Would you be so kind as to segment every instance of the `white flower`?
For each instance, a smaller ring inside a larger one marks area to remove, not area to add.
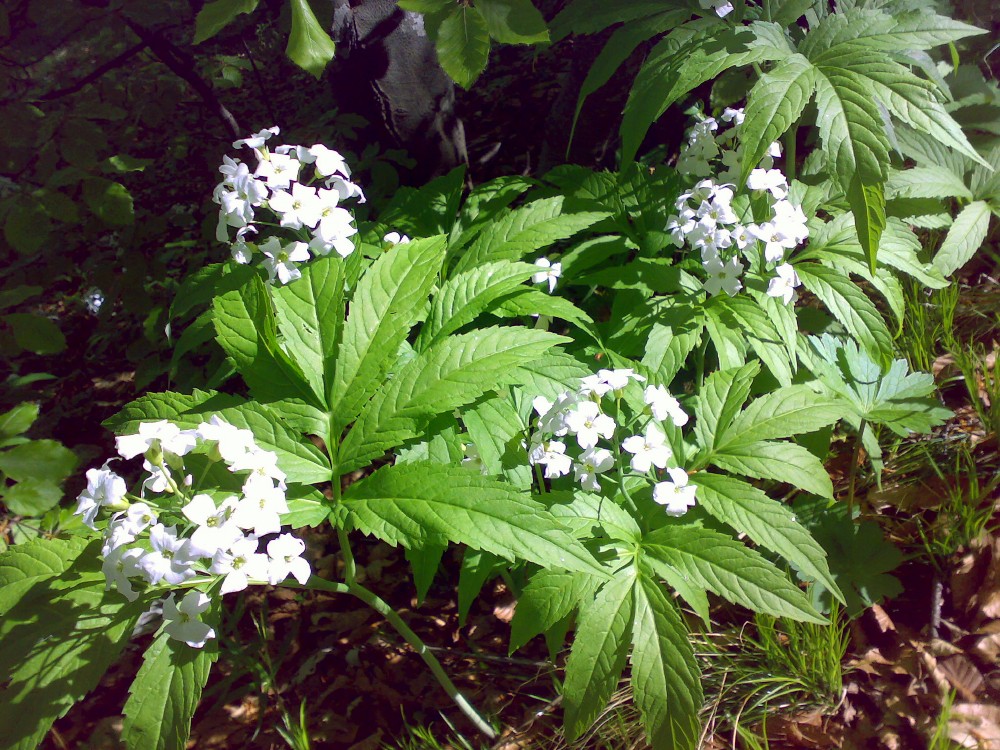
[[[758,225],[750,225],[747,230],[758,239],[765,243],[764,255],[766,262],[780,262],[784,257],[785,250],[794,248],[798,243],[796,239],[786,234],[779,225],[774,222],[768,222]]]
[[[200,423],[195,430],[196,435],[203,440],[216,443],[216,448],[222,460],[228,463],[234,463],[256,448],[253,434],[250,430],[238,428],[230,424],[217,415],[212,415],[209,421]]]
[[[671,395],[666,387],[649,385],[644,392],[644,401],[648,405],[655,419],[663,421],[669,417],[675,426],[681,427],[688,422],[689,417],[682,409],[678,400]]]
[[[752,190],[758,191],[768,191],[777,199],[782,199],[787,195],[788,187],[784,174],[779,169],[753,169],[747,180],[747,187]]]
[[[614,466],[614,458],[609,450],[598,448],[590,448],[583,452],[573,467],[575,479],[580,482],[582,488],[589,491],[599,492],[601,488],[596,474],[605,472]]]
[[[310,257],[307,244],[303,242],[293,242],[282,246],[276,237],[272,237],[259,248],[265,256],[262,265],[267,271],[269,280],[273,282],[276,276],[281,284],[287,284],[301,277],[301,273],[295,263],[308,261]]]
[[[322,144],[316,144],[309,149],[315,163],[317,174],[321,177],[328,177],[336,174],[340,174],[347,178],[351,177],[351,172],[344,158],[337,152],[330,149]]]
[[[221,587],[222,594],[244,590],[249,584],[249,579],[260,580],[267,580],[268,556],[258,552],[258,539],[252,535],[236,541],[229,550],[218,550],[213,557],[210,572],[226,576]]]
[[[637,374],[630,368],[619,368],[617,369],[600,369],[597,374],[581,378],[579,391],[581,395],[587,396],[593,394],[602,397],[610,391],[619,391],[625,388],[630,379],[639,382],[645,382],[645,377]]]
[[[338,197],[336,191],[322,190],[319,192],[320,208],[320,216],[319,221],[314,231],[314,236],[331,243],[336,239],[349,237],[357,233],[357,229],[352,225],[353,217],[350,212],[343,208],[337,206]]]
[[[708,280],[703,283],[705,290],[711,295],[717,295],[720,291],[724,291],[730,296],[735,296],[743,286],[738,276],[743,272],[743,265],[735,257],[724,263],[719,257],[704,261],[703,265],[710,275]]]
[[[112,518],[104,532],[102,550],[102,556],[107,557],[115,550],[136,540],[137,534],[133,533],[122,513],[116,513]]]
[[[284,482],[286,475],[277,465],[277,453],[256,448],[245,455],[230,465],[231,472],[249,471],[262,477],[268,477],[275,480],[278,485],[284,489]]]
[[[304,542],[291,534],[286,533],[269,542],[267,546],[267,553],[269,558],[268,569],[268,580],[271,585],[276,585],[291,575],[302,585],[306,584],[311,574],[311,570],[307,561],[300,556],[305,550]]]
[[[656,503],[664,505],[667,513],[676,516],[683,515],[689,507],[694,507],[696,487],[688,485],[688,474],[683,468],[669,468],[668,472],[672,481],[658,483],[654,486],[653,498]]]
[[[135,601],[139,594],[133,590],[130,578],[141,574],[143,570],[139,567],[138,560],[143,554],[142,550],[120,546],[106,553],[102,568],[106,579],[105,590],[110,590],[113,586],[129,601]]]
[[[197,618],[210,606],[211,599],[203,593],[192,589],[184,596],[179,605],[175,602],[173,593],[163,600],[163,609],[164,631],[173,639],[184,641],[189,646],[195,648],[202,648],[208,640],[215,637],[215,630]]]
[[[220,549],[227,549],[237,540],[243,536],[232,517],[236,508],[236,497],[226,498],[218,508],[208,494],[197,494],[182,509],[184,516],[198,526],[189,539],[191,553],[201,557],[211,557]]]
[[[700,7],[706,10],[713,9],[720,18],[726,16],[734,10],[733,4],[727,0],[699,0]]]
[[[538,441],[533,447],[529,455],[529,461],[533,464],[539,464],[545,466],[544,477],[549,479],[567,475],[572,467],[572,462],[569,456],[565,455],[566,447],[564,443],[554,441]]]
[[[298,160],[285,154],[276,153],[269,154],[267,159],[261,159],[255,172],[255,176],[264,180],[271,189],[288,189],[297,178],[301,165]]]
[[[539,414],[538,430],[557,436],[565,436],[568,431],[564,420],[565,414],[577,401],[576,394],[567,391],[559,395],[554,403],[540,396],[533,399],[533,407]]]
[[[541,283],[548,282],[549,290],[549,294],[553,293],[557,282],[561,275],[561,262],[552,263],[548,258],[543,257],[536,260],[534,264],[543,270],[532,275],[531,279],[533,283]]]
[[[143,531],[148,526],[157,522],[157,514],[145,503],[139,502],[131,505],[126,512],[122,521],[127,532],[133,535],[137,535]]]
[[[575,405],[565,414],[564,423],[570,433],[574,434],[580,447],[584,449],[593,448],[601,436],[609,440],[615,431],[616,423],[612,418],[600,412],[598,404],[592,401],[584,401]]]
[[[405,244],[411,241],[408,236],[395,231],[392,231],[384,235],[383,240],[384,242],[392,244]]]
[[[666,462],[672,455],[672,451],[666,443],[666,435],[655,422],[650,422],[647,427],[644,436],[630,436],[622,442],[622,449],[633,454],[631,461],[632,470],[640,473],[647,473],[652,465],[662,469],[666,467]]]
[[[794,269],[790,264],[785,263],[776,267],[775,271],[777,275],[771,279],[766,293],[769,297],[782,298],[785,305],[792,303],[797,297],[796,287],[800,286],[801,282]]]
[[[139,564],[149,582],[156,585],[161,579],[172,585],[176,585],[195,575],[190,565],[196,558],[192,556],[189,540],[178,538],[175,526],[167,527],[158,523],[151,527],[149,536],[152,549],[140,559]]]
[[[793,204],[787,200],[778,200],[773,205],[774,216],[772,222],[783,235],[793,240],[798,244],[804,242],[808,235],[807,219],[800,205]]]
[[[355,249],[354,243],[348,236],[336,237],[329,241],[324,241],[320,236],[314,236],[309,245],[310,250],[317,256],[325,256],[330,254],[331,250],[335,250],[341,257],[345,258],[351,254]],[[352,227],[351,235],[357,231]]]
[[[280,226],[294,229],[298,229],[304,226],[311,228],[315,227],[319,220],[322,207],[316,188],[308,187],[300,183],[295,183],[291,189],[291,193],[281,190],[273,190],[267,206],[276,213],[281,214]]]
[[[255,149],[263,147],[266,141],[274,135],[279,134],[280,130],[278,126],[274,126],[260,131],[247,138],[241,139],[233,142],[232,147],[239,148],[244,145],[250,148]]]
[[[108,469],[106,463],[101,469],[93,468],[86,472],[87,486],[79,496],[76,509],[73,515],[81,515],[84,524],[93,529],[95,520],[100,507],[118,505],[123,499],[127,491],[127,487],[124,479]]]
[[[180,456],[185,455],[194,448],[196,441],[196,436],[192,430],[182,430],[174,424],[164,420],[154,422],[139,423],[137,434],[116,437],[116,447],[119,454],[126,459],[131,459],[141,454],[146,453],[157,444],[165,452]]]
[[[312,164],[316,161],[316,157],[312,149],[299,145],[285,144],[274,148],[275,153],[286,155],[293,154],[295,159],[302,164]]]
[[[288,509],[284,491],[275,485],[271,478],[259,475],[251,475],[245,483],[243,489],[245,496],[237,503],[231,519],[240,529],[253,529],[255,535],[260,536],[278,532],[281,527],[280,514],[287,513]]]
[[[336,175],[326,179],[326,186],[337,191],[341,200],[346,200],[352,198],[358,198],[358,203],[366,203],[366,198],[361,188],[357,185]]]
[[[744,108],[734,108],[726,107],[720,119],[726,122],[732,122],[734,126],[738,126],[742,124],[745,118]]]

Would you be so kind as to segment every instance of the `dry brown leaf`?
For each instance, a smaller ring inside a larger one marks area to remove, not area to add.
[[[967,701],[976,701],[977,694],[984,684],[984,678],[971,659],[964,655],[953,655],[940,661],[938,667],[948,681],[958,692],[961,698]]]
[[[1000,707],[976,703],[961,703],[952,706],[949,724],[949,737],[963,746],[984,750],[1000,750]]]
[[[895,625],[886,611],[879,604],[874,604],[871,608],[872,613],[876,623],[882,633],[896,630]]]

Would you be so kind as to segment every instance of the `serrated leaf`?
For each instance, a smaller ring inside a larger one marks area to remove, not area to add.
[[[641,363],[653,371],[662,384],[669,385],[685,363],[688,356],[701,341],[704,327],[702,309],[689,305],[675,305],[658,313],[649,332]]]
[[[800,263],[794,267],[804,286],[819,298],[823,303],[875,360],[888,361],[893,351],[892,338],[880,313],[874,305],[854,282],[840,271],[816,263]]]
[[[184,750],[187,745],[191,722],[213,663],[218,658],[218,650],[210,647],[199,649],[192,648],[161,631],[144,653],[143,662],[129,690],[129,696],[123,710],[122,738],[129,750]]]
[[[691,482],[697,486],[696,500],[709,514],[747,536],[758,544],[780,555],[795,565],[809,579],[821,582],[842,602],[843,597],[830,573],[823,549],[797,521],[791,511],[783,504],[770,498],[762,491],[744,482],[731,478],[705,472],[697,472],[691,476]]]
[[[521,418],[513,404],[506,398],[498,397],[483,402],[464,412],[462,418],[488,476],[502,475],[518,489],[529,489],[532,482],[532,474],[525,451],[521,443],[528,426]]]
[[[37,539],[10,547],[0,555],[0,618],[12,607],[36,584],[59,575],[70,567],[93,540],[82,537],[72,537],[68,539],[53,539],[49,540]],[[90,550],[96,552],[95,547],[91,546]]]
[[[519,595],[511,624],[510,649],[511,653],[526,644],[529,640],[553,627],[574,611],[581,601],[593,598],[598,582],[594,577],[577,573],[571,573],[555,570],[542,570],[535,573]]]
[[[530,0],[479,0],[475,6],[483,16],[490,36],[498,42],[509,44],[531,44],[549,41],[549,33],[544,18]]]
[[[338,425],[346,426],[358,415],[363,405],[377,389],[410,328],[421,316],[429,292],[441,267],[445,246],[444,237],[435,237],[396,246],[379,257],[361,278],[354,291],[336,362],[336,378],[328,399],[330,412]]]
[[[858,239],[866,256],[870,273],[875,273],[877,261],[877,252],[886,223],[885,199],[882,184],[864,185],[857,174],[851,181],[846,190],[846,196],[854,216]]]
[[[749,395],[753,379],[761,371],[758,362],[752,362],[740,368],[717,371],[707,378],[697,398],[695,410],[695,434],[701,446],[710,449],[714,448],[736,417]]]
[[[756,302],[747,296],[730,297],[726,295],[718,295],[708,300],[704,307],[708,315],[714,318],[717,325],[728,328],[743,336],[781,385],[791,385],[793,373],[792,364],[794,360],[790,361],[783,336],[775,327],[766,311]]]
[[[753,400],[746,409],[739,413],[728,427],[715,436],[715,450],[723,451],[730,447],[763,440],[778,439],[811,432],[835,423],[842,415],[842,407],[834,400],[815,391],[807,385],[794,385],[780,388]]]
[[[640,571],[634,588],[635,608],[632,637],[633,645],[631,657],[631,684],[636,704],[639,708],[647,738],[652,747],[676,750],[694,750],[698,745],[701,727],[698,715],[703,699],[700,673],[686,628],[674,603],[666,597],[660,584]]]
[[[522,559],[544,566],[593,574],[603,578],[607,575],[585,548],[568,534],[554,517],[526,493],[514,489],[508,483],[489,479],[464,468],[424,462],[384,467],[346,489],[341,505],[334,508],[333,518],[367,534],[372,534],[391,545],[420,546],[429,542],[440,544],[448,541],[487,551],[509,560]]]
[[[979,200],[972,202],[965,206],[955,219],[945,239],[934,257],[934,265],[943,275],[948,276],[964,266],[984,243],[989,227],[991,210],[988,202]]]
[[[886,186],[887,196],[894,198],[898,197],[911,198],[940,198],[961,197],[971,200],[973,195],[959,175],[944,167],[934,165],[900,170],[895,170],[890,173]]]
[[[334,363],[340,332],[344,318],[344,262],[340,257],[334,255],[316,259],[303,268],[301,278],[287,285],[271,288],[277,316],[278,329],[283,336],[286,350],[299,366],[317,394],[326,395],[334,382]]]
[[[470,548],[465,549],[459,575],[457,603],[460,626],[464,627],[471,606],[481,591],[484,584],[499,571],[506,569],[508,563],[500,558],[487,552]]]
[[[742,170],[740,184],[744,184],[752,169],[756,168],[772,143],[777,140],[797,121],[812,95],[815,83],[816,71],[810,62],[801,54],[795,54],[780,62],[772,71],[764,74],[754,86],[748,98],[744,123],[741,127],[739,136],[742,149]]]
[[[339,469],[341,473],[360,467],[386,450],[416,436],[422,423],[434,415],[451,411],[471,402],[500,385],[520,382],[520,365],[543,355],[549,348],[568,339],[547,332],[517,327],[494,327],[447,337],[409,362],[384,385],[363,409],[358,419],[341,444],[339,455]]]
[[[469,89],[485,69],[490,51],[490,37],[486,21],[477,7],[457,5],[441,23],[437,33],[436,46],[439,64],[461,88]]]
[[[562,195],[535,201],[505,214],[493,223],[489,232],[483,232],[469,245],[456,264],[451,275],[489,263],[504,260],[518,260],[527,254],[569,237],[609,216],[608,212],[587,212],[563,213],[565,199]]]
[[[788,442],[756,441],[737,445],[729,446],[712,454],[710,462],[720,468],[733,473],[760,479],[770,479],[787,483],[807,492],[826,498],[833,498],[833,488],[829,475],[820,460],[804,447]]]
[[[588,729],[606,705],[617,686],[625,665],[634,615],[634,572],[624,572],[617,575],[600,589],[593,601],[581,604],[578,626],[566,666],[566,676],[563,684],[564,726],[567,739],[572,742]]]
[[[470,192],[463,205],[459,221],[454,224],[449,241],[449,255],[453,255],[486,227],[512,202],[536,183],[531,179],[517,175],[499,177],[477,186]]]
[[[414,347],[420,351],[472,321],[498,299],[517,289],[539,269],[531,264],[500,261],[482,265],[451,276],[441,287],[433,298],[431,309]]]
[[[308,0],[289,0],[291,11],[291,27],[285,52],[294,63],[317,79],[321,77],[327,65],[335,53],[335,44],[320,24],[313,12]]]
[[[852,8],[828,15],[815,30],[808,35],[802,45],[803,53],[813,56],[841,45],[887,52],[897,51],[924,50],[973,35],[985,33],[985,31],[953,19],[927,12],[907,12],[890,15],[884,11],[875,9]]]
[[[931,289],[940,289],[950,284],[933,264],[920,261],[918,254],[922,249],[920,240],[906,224],[898,219],[890,218],[880,244],[878,258],[880,263],[907,274]]]
[[[253,12],[260,0],[213,0],[204,5],[197,15],[193,44],[197,45],[216,35],[239,15]]]
[[[404,548],[404,554],[412,569],[418,604],[422,604],[440,566],[443,555],[447,548],[447,545],[429,544],[422,547]]]

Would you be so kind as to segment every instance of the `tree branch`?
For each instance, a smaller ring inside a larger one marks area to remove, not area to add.
[[[73,84],[69,86],[49,92],[39,97],[37,101],[50,101],[70,95],[79,91],[108,72],[120,66],[125,62],[143,50],[148,46],[144,41],[129,48],[119,55],[96,68],[96,69]]]

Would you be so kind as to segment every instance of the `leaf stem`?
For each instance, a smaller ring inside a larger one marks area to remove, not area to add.
[[[796,174],[797,142],[796,143],[797,124],[794,124],[785,134],[785,171],[788,184],[795,180]]]
[[[849,474],[849,484],[847,501],[849,515],[853,509],[855,497],[858,462],[861,448],[863,434],[867,423],[865,419],[862,419],[857,432],[854,448],[852,454],[851,464]]]
[[[451,681],[435,655],[390,605],[370,590],[356,583],[346,584],[329,581],[313,576],[304,588],[322,590],[334,593],[347,593],[359,599],[381,615],[407,642],[421,657],[445,691],[479,731],[492,740],[497,736],[495,732]]]

